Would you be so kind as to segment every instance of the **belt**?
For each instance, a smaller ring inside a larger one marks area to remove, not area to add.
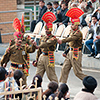
[[[43,52],[42,51],[43,55],[48,55],[48,53]]]
[[[23,69],[24,68],[24,64],[17,64],[11,63],[11,67],[13,67],[19,69]]]
[[[70,50],[73,51],[74,49],[72,48],[79,48],[79,51],[83,50],[81,49],[83,48],[75,47],[71,48],[70,46]]]

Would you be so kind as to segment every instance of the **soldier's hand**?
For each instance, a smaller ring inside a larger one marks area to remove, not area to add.
[[[100,39],[100,36],[99,35],[95,37],[98,39]]]
[[[4,68],[8,65],[4,63],[3,66]]]
[[[32,39],[30,39],[31,44],[33,42],[35,41]]]
[[[35,41],[31,42],[36,46],[37,43]]]
[[[66,54],[65,53],[62,54],[64,58],[65,56],[66,58]]]
[[[57,42],[60,44],[62,44],[62,41],[58,39]]]
[[[36,49],[39,49],[41,47],[37,46],[36,45]]]

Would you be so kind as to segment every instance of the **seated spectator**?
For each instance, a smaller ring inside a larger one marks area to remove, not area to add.
[[[36,80],[34,79],[38,78],[37,83],[37,88],[40,87],[42,87],[42,77],[39,75],[35,75],[33,78],[32,84],[35,85],[36,84]],[[35,86],[30,87],[33,88],[35,88]]]
[[[83,81],[84,88],[82,89],[83,90],[76,94],[76,96],[74,98],[74,100],[97,100],[97,98],[93,93],[96,87],[97,87],[97,83],[96,79],[91,76],[88,76],[84,78]]]
[[[46,8],[44,0],[39,0],[39,5],[40,7],[39,12],[39,16],[37,21],[35,20],[34,19],[31,23],[31,27],[30,31],[33,32],[36,24],[40,21],[43,22],[43,20],[41,19],[44,13],[47,11],[47,6]]]
[[[32,84],[30,85],[33,85],[29,88],[36,88],[36,87],[39,88],[37,87],[42,87],[42,77],[39,75],[35,75],[33,78]],[[33,92],[32,95],[36,94],[34,95],[36,95],[35,100],[38,100],[38,93],[37,92]],[[36,83],[36,77],[37,79],[37,86],[35,87]],[[30,100],[33,100],[33,98],[30,98]],[[43,92],[43,91],[42,90],[42,92]]]
[[[53,9],[52,4],[53,3],[49,2],[47,4],[47,11],[53,12]]]
[[[18,86],[20,86],[20,80],[19,82],[20,78],[24,77],[23,76],[23,72],[19,70],[15,70],[14,74],[14,78]],[[21,93],[19,94],[14,95],[17,97],[19,96],[20,100],[22,99],[22,94]],[[21,89],[19,88],[18,88],[19,90]],[[23,83],[22,82],[22,84],[23,84]]]
[[[92,23],[89,24],[89,28],[91,28],[89,30],[91,34],[91,35],[90,39],[85,42],[86,47],[91,51],[91,54],[87,57],[93,57],[91,56],[96,57],[98,53],[97,51],[96,44],[94,43],[97,43],[92,41],[95,40],[97,35],[96,30],[98,24],[97,19],[97,17],[96,16],[92,16]],[[94,44],[95,51],[93,48],[92,48],[92,44]],[[90,31],[94,30],[93,31],[93,32]]]
[[[62,6],[63,2],[65,2],[68,8],[68,4],[70,0],[62,0],[61,3]]]
[[[58,23],[58,27],[59,26],[63,24],[66,26],[67,26],[69,21],[69,17],[65,15],[67,11],[68,11],[67,6],[65,2],[63,2],[61,6],[61,11],[58,15],[57,13],[57,20],[53,23]]]
[[[100,39],[97,38],[100,36],[100,20],[99,20],[96,30],[97,35],[95,40],[92,42],[96,42],[97,51],[99,52],[95,58],[98,58],[96,59],[100,58],[100,53],[99,55],[100,51],[100,47],[99,49],[100,45],[99,47],[100,41]]]
[[[97,16],[97,20],[99,21],[100,17],[100,5],[96,10],[94,14],[92,15]]]
[[[9,91],[13,89],[11,89],[12,87],[12,82],[10,81],[14,80],[13,75],[14,74],[13,71],[14,70],[12,70],[8,72],[7,71],[4,67],[0,67],[0,92],[4,92],[4,89],[8,87],[9,87],[11,88],[6,91]],[[15,90],[16,92],[18,90],[18,86],[16,82],[14,82],[14,87],[16,87]],[[4,97],[4,95],[0,95],[0,100],[2,100]],[[7,98],[9,98],[9,96],[12,97],[12,95],[7,95]],[[4,82],[6,79],[6,83]],[[6,87],[5,88],[5,86],[6,86]]]
[[[70,99],[69,98],[69,94],[68,93],[69,89],[67,85],[64,83],[62,84],[61,84],[58,90],[58,91],[57,95],[52,94],[50,95],[54,98],[51,100],[55,100],[55,97],[58,97],[58,100],[61,100],[62,98],[66,100]],[[49,100],[51,99],[46,99]]]
[[[57,19],[57,10],[61,10],[60,6],[59,5],[58,1],[54,1],[53,3],[54,13]]]
[[[46,100],[47,100],[47,99],[50,95],[55,93],[57,91],[58,87],[58,83],[57,83],[53,81],[51,81],[48,85],[48,89],[43,92],[42,97],[42,99],[44,94],[46,96]],[[43,100],[44,100],[44,99],[43,98]]]

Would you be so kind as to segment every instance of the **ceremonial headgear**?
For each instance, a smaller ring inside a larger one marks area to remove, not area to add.
[[[66,16],[70,17],[71,19],[72,24],[77,25],[81,24],[80,23],[80,21],[79,17],[85,13],[80,9],[78,8],[71,8],[71,9],[67,11]]]
[[[22,13],[22,18],[20,23],[20,20],[17,18],[15,18],[13,22],[13,26],[16,31],[14,34],[14,38],[18,38],[21,37],[22,39],[23,35],[22,33],[26,32],[25,31],[24,21],[24,17]]]
[[[43,15],[42,20],[46,22],[45,28],[48,29],[50,30],[48,31],[52,31],[53,24],[51,23],[54,22],[56,20],[56,16],[51,12],[47,12]]]

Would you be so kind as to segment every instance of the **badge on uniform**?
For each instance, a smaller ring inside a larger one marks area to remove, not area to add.
[[[22,55],[25,55],[25,51],[22,51]]]

